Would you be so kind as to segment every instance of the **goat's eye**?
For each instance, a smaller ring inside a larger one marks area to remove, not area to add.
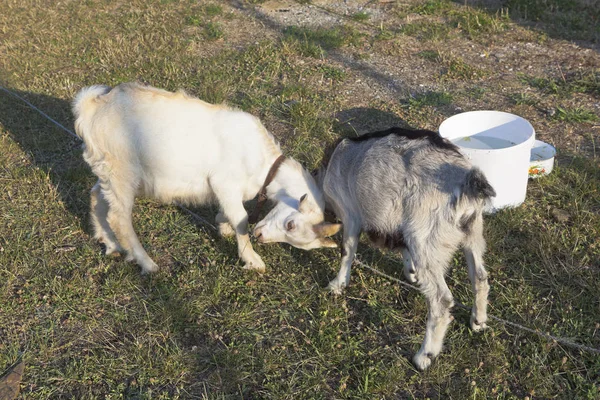
[[[291,231],[295,229],[295,224],[293,220],[291,220],[286,223],[286,227],[287,231]]]

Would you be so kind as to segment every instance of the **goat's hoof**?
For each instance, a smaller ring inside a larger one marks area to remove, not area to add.
[[[98,242],[104,247],[104,254],[105,256],[116,257],[121,256],[124,251],[118,244],[104,238],[104,237],[101,237],[97,238]]]
[[[121,248],[114,246],[106,246],[105,244],[105,256],[116,258],[121,256],[123,251]]]
[[[406,279],[407,277],[408,282],[412,284],[416,284],[418,281],[417,277],[416,272],[410,273],[410,272],[406,274],[405,275]]]
[[[341,295],[343,291],[343,290],[346,286],[346,282],[341,282],[336,279],[334,279],[329,283],[328,288],[333,294],[337,295]]]
[[[266,270],[266,265],[258,255],[257,256],[252,258],[252,260],[248,261],[244,264],[243,268],[247,270],[251,270],[256,271],[260,273],[264,273]]]
[[[142,275],[145,275],[153,273],[158,271],[159,269],[158,265],[152,261],[150,260],[151,261],[140,264],[142,268]]]
[[[257,271],[255,272],[263,273],[266,271],[266,267],[263,265],[264,266],[257,265],[259,266],[252,264],[254,263],[246,263],[243,267],[243,269]]]
[[[423,353],[419,351],[413,358],[413,363],[418,370],[423,371],[427,369],[430,366],[432,362],[433,356],[431,353]]]
[[[480,322],[475,318],[472,315],[470,323],[472,331],[477,332],[481,331],[488,328],[488,327],[485,321],[484,322]]]
[[[219,223],[218,228],[220,236],[225,237],[230,237],[235,235],[235,231],[232,226],[228,223]]]

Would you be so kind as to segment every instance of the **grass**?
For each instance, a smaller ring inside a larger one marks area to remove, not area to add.
[[[334,50],[340,48],[345,45],[356,45],[363,35],[359,33],[351,27],[344,26],[331,28],[321,28],[313,29],[294,26],[288,26],[283,31],[284,37],[289,41],[298,45],[302,54],[308,56],[318,58],[324,55],[324,51]]]
[[[598,27],[598,23],[600,16],[600,6],[597,2],[581,0],[510,0],[505,3],[512,17],[542,23],[544,27],[551,35],[571,39],[588,40],[598,42],[600,39],[600,30]]]
[[[510,100],[516,105],[525,105],[532,106],[537,104],[538,102],[531,94],[520,92],[521,93],[516,93],[509,96]]]
[[[429,0],[422,2],[418,3],[410,7],[410,12],[422,15],[433,15],[445,13],[452,9],[452,3],[447,0]]]
[[[461,57],[455,56],[449,53],[431,50],[424,50],[417,53],[419,57],[442,66],[442,80],[470,80],[482,77],[486,75],[486,71],[480,68],[472,66],[466,63]]]
[[[242,270],[234,240],[220,238],[173,206],[138,199],[134,209],[134,226],[145,248],[162,269],[155,275],[142,277],[138,267],[122,259],[104,257],[100,246],[91,239],[88,221],[89,191],[96,179],[83,161],[79,144],[31,109],[0,91],[0,373],[22,355],[26,367],[21,386],[22,398],[134,399],[253,398],[291,399],[454,398],[599,398],[599,358],[493,322],[491,330],[477,335],[468,330],[469,313],[456,309],[442,353],[426,373],[418,373],[409,362],[422,340],[427,310],[423,296],[356,266],[345,295],[333,297],[324,288],[337,272],[340,250],[301,251],[286,245],[256,246],[269,271],[261,276]],[[0,6],[0,81],[71,129],[70,99],[81,86],[141,79],[169,90],[183,88],[209,102],[225,102],[258,115],[288,153],[311,169],[319,165],[325,148],[345,133],[337,121],[351,120],[355,126],[411,123],[414,127],[435,129],[450,111],[491,108],[507,110],[536,99],[546,108],[558,109],[551,122],[534,107],[519,107],[519,113],[532,122],[540,139],[554,142],[560,156],[551,175],[530,182],[525,204],[486,217],[486,264],[490,275],[490,314],[599,348],[600,170],[592,153],[583,151],[598,138],[589,124],[599,95],[596,69],[577,70],[578,58],[564,57],[564,73],[535,65],[522,77],[479,65],[480,43],[467,37],[442,10],[475,13],[457,2],[411,1],[394,4],[383,29],[392,34],[388,40],[373,40],[378,29],[334,26],[273,26],[225,3],[135,1],[116,4],[92,0],[85,2],[56,2],[43,6]],[[465,304],[473,302],[463,256],[456,254],[447,282],[457,300]],[[398,261],[360,242],[361,260],[399,278]],[[512,41],[513,22],[502,19],[507,28],[474,34]],[[221,30],[223,40],[208,40],[203,31],[209,23]],[[217,212],[215,205],[193,209],[210,221]],[[419,17],[410,22],[396,17],[395,6]],[[357,66],[351,58],[355,52],[372,55]],[[440,70],[453,66],[453,79],[439,79]],[[406,35],[395,27],[416,25],[414,37]],[[549,38],[548,50],[572,46]],[[480,80],[465,65],[486,72]],[[522,63],[531,63],[530,55],[522,53]],[[567,108],[571,96],[579,108]]]
[[[421,108],[426,106],[430,106],[435,107],[447,105],[452,103],[453,97],[450,93],[446,92],[426,92],[410,97],[408,101],[408,106],[411,108]]]
[[[442,56],[442,65],[444,65],[443,78],[445,79],[449,79],[470,80],[479,78],[485,75],[485,71],[479,68],[472,66],[465,62],[462,58],[454,56]]]
[[[455,7],[451,1],[447,0],[428,0],[416,4],[409,7],[407,11],[418,15],[442,17],[446,20],[444,24],[433,25],[430,20],[426,23],[415,23],[410,27],[404,28],[404,32],[413,36],[418,36],[425,40],[439,40],[446,39],[449,35],[451,27],[455,28],[469,39],[478,39],[491,34],[497,34],[507,29],[508,11],[503,8],[494,13],[488,11],[470,7]]]
[[[216,4],[208,4],[203,7],[204,14],[205,14],[210,17],[214,17],[222,14],[223,12],[222,8],[220,5]]]
[[[557,95],[564,97],[569,97],[577,93],[582,93],[591,95],[600,99],[600,70],[592,69],[566,74],[561,74],[560,78],[548,77],[540,77],[525,75],[520,75],[520,79],[525,83],[532,87],[538,89],[544,93]]]
[[[366,12],[362,11],[361,11],[351,15],[351,19],[358,22],[364,22],[370,19],[370,14]]]
[[[346,75],[345,71],[339,68],[334,67],[326,65],[322,65],[319,69],[319,70],[323,75],[326,79],[329,79],[335,82],[343,81],[346,77]]]
[[[417,57],[418,56],[429,61],[431,61],[436,62],[441,61],[441,55],[439,51],[429,50],[424,50],[417,53]]]
[[[418,38],[419,40],[432,41],[441,41],[449,38],[451,31],[449,26],[441,23],[421,22],[416,22],[404,25],[399,29],[400,33]]]
[[[222,38],[224,34],[220,24],[213,22],[207,22],[203,27],[203,35],[206,39],[211,40],[216,40]]]
[[[213,20],[214,18],[223,14],[222,6],[214,4],[206,4],[201,8],[199,13],[188,16],[187,21],[189,25],[200,27],[202,37],[207,40],[216,40],[222,38],[224,33],[220,23]]]
[[[500,33],[507,29],[508,13],[504,8],[493,14],[491,14],[485,11],[474,9],[467,9],[463,12],[455,13],[453,17],[454,24],[470,39],[475,39],[492,34]]]
[[[590,110],[583,108],[579,107],[573,108],[567,108],[557,107],[556,112],[553,117],[557,120],[567,122],[573,123],[574,122],[578,123],[583,122],[595,122],[600,120],[597,114]]]

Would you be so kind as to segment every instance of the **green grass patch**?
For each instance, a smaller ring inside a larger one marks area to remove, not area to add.
[[[339,82],[345,80],[346,76],[347,75],[345,71],[339,68],[334,67],[325,65],[321,65],[318,70],[322,73],[325,78],[330,79],[335,82]]]
[[[486,75],[485,71],[479,68],[473,66],[465,62],[462,58],[453,56],[442,56],[442,64],[444,67],[442,74],[443,79],[458,80],[468,80],[480,78]]]
[[[583,71],[567,74],[564,80],[573,92],[589,94],[595,96],[596,98],[600,98],[600,69],[595,69],[593,70]]]
[[[474,8],[469,7],[453,13],[452,20],[456,27],[466,35],[470,39],[474,39],[482,37],[487,39],[489,35],[497,34],[502,32],[507,29],[509,18],[508,12],[502,9],[493,14]]]
[[[580,0],[508,0],[505,4],[513,18],[522,19],[544,23],[543,28],[552,36],[568,39],[588,40],[597,42],[600,38],[600,29],[598,23],[600,19],[600,3],[592,1]]]
[[[202,7],[203,11],[203,12],[206,16],[211,17],[217,16],[222,14],[223,12],[222,6],[217,4],[207,4]]]
[[[580,71],[563,75],[559,78],[555,78],[539,77],[524,75],[519,76],[522,81],[530,86],[538,89],[545,93],[563,96],[569,96],[575,93],[585,93],[600,98],[600,70],[592,69],[594,70]]]
[[[422,108],[428,106],[437,107],[451,104],[453,100],[453,96],[447,92],[439,92],[432,91],[423,93],[412,96],[409,98],[408,103],[409,108]]]
[[[585,108],[580,107],[572,108],[567,108],[557,107],[556,112],[553,117],[555,119],[560,121],[572,123],[593,122],[597,122],[599,119],[598,115],[592,111]]]
[[[433,62],[437,62],[442,60],[441,54],[436,50],[424,50],[416,54],[419,56],[419,57]]]
[[[207,22],[203,27],[203,35],[206,39],[211,40],[216,40],[221,38],[225,35],[224,34],[223,30],[220,24],[216,22]]]
[[[358,45],[365,35],[351,27],[347,26],[343,26],[331,28],[318,28],[314,29],[294,26],[290,26],[283,29],[284,40],[296,47],[298,52],[303,55],[316,58],[320,58],[324,56],[326,51],[334,50],[347,45]]]
[[[409,12],[410,12],[422,15],[435,15],[444,14],[452,9],[452,3],[447,0],[427,0],[422,2],[418,2],[414,5],[409,8]]]
[[[538,103],[537,99],[530,94],[523,92],[519,92],[521,93],[510,94],[509,98],[513,104],[518,105],[527,105],[532,106],[537,104]]]
[[[448,39],[450,36],[451,31],[449,25],[435,22],[420,21],[403,25],[400,27],[399,32],[406,35],[418,38],[419,40],[430,41],[440,41]]]
[[[391,40],[395,38],[397,34],[393,31],[387,28],[382,25],[378,29],[376,34],[374,38],[374,40],[378,41],[382,41]]]
[[[288,38],[293,38],[297,40],[305,41],[317,44],[326,50],[330,50],[339,48],[346,44],[355,42],[360,35],[358,32],[348,27],[322,28],[313,29],[294,26],[291,26],[284,29],[284,36]]]
[[[355,21],[360,22],[364,22],[369,20],[370,18],[370,14],[367,12],[362,11],[352,14],[350,18]]]
[[[466,89],[466,95],[470,98],[474,100],[478,100],[482,99],[485,94],[486,94],[488,90],[486,88],[482,87],[474,86],[475,87],[470,87]]]

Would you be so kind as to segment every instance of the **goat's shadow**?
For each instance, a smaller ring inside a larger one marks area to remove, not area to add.
[[[395,126],[409,128],[408,124],[394,113],[373,108],[365,107],[356,107],[339,111],[335,115],[336,124],[335,129],[342,136],[350,137],[359,136],[365,133],[383,130]]]
[[[76,216],[79,221],[86,221],[89,210],[89,192],[95,180],[82,158],[81,142],[47,119],[22,101],[0,90],[0,122],[9,135],[26,154],[31,165],[40,169],[48,175],[53,185],[57,189],[61,199],[70,213]],[[73,121],[69,102],[63,99],[41,94],[9,89],[14,93],[28,101],[51,116],[65,127],[73,127]]]

